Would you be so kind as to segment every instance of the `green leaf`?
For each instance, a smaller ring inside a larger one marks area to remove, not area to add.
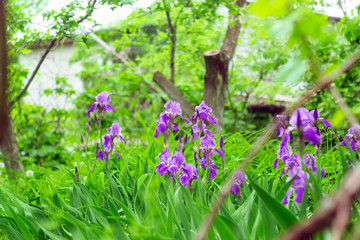
[[[254,189],[257,193],[258,195],[263,201],[267,208],[273,215],[277,221],[280,226],[284,229],[286,229],[298,221],[298,219],[286,208],[279,202],[265,191],[259,186],[250,178],[248,178],[249,181]]]
[[[297,85],[299,83],[307,68],[307,65],[305,60],[298,56],[293,59],[294,60],[289,60],[286,64],[282,66],[276,74],[275,77],[275,81],[285,83],[292,87]]]
[[[22,234],[18,231],[5,224],[1,223],[0,224],[0,228],[10,240],[26,240]]]
[[[277,199],[275,200],[281,201],[282,201],[282,200],[284,197],[286,193],[290,187],[296,176],[294,176],[291,180],[284,185],[278,192],[275,197]]]
[[[349,165],[347,160],[346,160],[342,146],[341,147],[340,143],[338,143],[339,149],[339,153],[341,162],[342,170],[342,175],[344,175],[349,169]]]
[[[220,236],[221,239],[226,239],[231,240],[231,239],[235,240],[237,239],[235,235],[227,224],[228,223],[223,220],[227,218],[220,216],[218,216],[215,221],[214,223],[214,227],[215,227],[217,231]]]
[[[276,223],[273,220],[273,218],[270,212],[267,210],[265,205],[261,199],[260,199],[259,203],[260,211],[262,218],[262,225],[265,239],[274,239],[276,235],[277,231]]]
[[[26,239],[34,239],[33,235],[31,233],[26,225],[26,224],[20,217],[12,208],[12,207],[8,201],[7,200],[2,190],[0,190],[0,201],[8,216],[12,217],[13,218],[22,234],[24,235]]]

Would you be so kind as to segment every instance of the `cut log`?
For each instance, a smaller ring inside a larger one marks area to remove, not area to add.
[[[214,118],[218,121],[218,125],[222,130],[223,126],[223,111],[225,106],[226,98],[226,92],[229,84],[228,75],[229,64],[232,58],[235,51],[241,27],[240,16],[237,14],[230,16],[230,19],[224,39],[220,50],[211,50],[204,53],[204,58],[205,60],[206,70],[204,88],[204,98],[205,103],[213,109],[213,114]],[[232,4],[242,7],[246,5],[246,0],[237,0]]]
[[[170,99],[174,100],[179,103],[182,109],[185,116],[189,118],[193,115],[195,111],[195,107],[185,98],[178,88],[161,73],[158,71],[154,73],[153,77],[153,81],[168,95]]]
[[[212,108],[212,112],[213,116],[218,122],[219,127],[222,128],[223,126],[223,111],[226,99],[226,91],[228,83],[228,61],[224,60],[223,56],[220,50],[212,50],[204,53],[205,64],[206,68],[206,72],[204,82],[204,94],[203,98],[205,102],[208,106]]]

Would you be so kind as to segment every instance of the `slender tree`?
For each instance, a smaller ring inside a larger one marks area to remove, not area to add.
[[[204,91],[203,98],[208,106],[212,108],[215,119],[219,122],[218,127],[223,128],[223,112],[226,100],[226,93],[229,82],[228,74],[230,61],[232,60],[236,47],[241,27],[240,16],[237,10],[236,13],[230,15],[228,26],[222,45],[219,49],[208,51],[204,53],[204,57],[206,69],[204,83]],[[167,80],[163,74],[159,72],[155,72],[153,76],[154,81],[168,96],[181,104],[184,111],[185,115],[190,116],[194,113],[194,107],[183,95],[176,87],[172,79],[174,69],[170,63],[171,71],[171,81]],[[237,0],[233,3],[233,7],[245,7],[247,1],[243,0]],[[176,41],[172,39],[176,34],[170,34],[172,41],[175,45]],[[173,58],[173,50],[171,52],[170,60]],[[167,18],[169,19],[169,14],[167,14]],[[168,20],[169,24],[172,21]]]
[[[12,106],[20,100],[24,96],[44,61],[50,52],[56,44],[60,44],[63,39],[64,39],[66,32],[71,30],[64,26],[56,36],[50,43],[42,55],[40,59],[24,87],[17,96],[12,99],[8,104],[0,103],[6,106],[1,110],[3,110],[4,122],[7,124],[4,124],[5,128],[1,131],[4,133],[0,142],[0,149],[2,153],[4,160],[5,167],[19,172],[23,172],[23,166],[19,158],[19,152],[16,137],[12,120],[10,115]],[[85,20],[91,15],[94,10],[95,6],[97,0],[90,1],[85,15],[75,22],[79,24]],[[2,69],[1,78],[2,82],[6,82],[7,71]],[[0,25],[5,26],[5,20],[0,19]],[[5,2],[1,0],[2,7],[5,9]],[[3,69],[3,65],[7,66],[6,61],[1,64]],[[0,13],[2,18],[4,18],[5,14]],[[63,26],[68,25],[65,21]],[[6,35],[1,34],[2,37]],[[4,88],[3,84],[1,88]],[[3,11],[6,13],[6,10]]]

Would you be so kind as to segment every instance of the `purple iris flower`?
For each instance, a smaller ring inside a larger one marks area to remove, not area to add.
[[[171,157],[171,161],[172,165],[169,168],[169,173],[170,171],[172,178],[178,172],[181,167],[185,165],[185,158],[183,154],[184,153],[179,152],[175,152],[173,156]]]
[[[187,186],[187,183],[192,182],[192,180],[197,178],[197,171],[196,167],[191,164],[186,164],[182,166],[180,174],[178,180],[179,178],[179,182],[185,187]]]
[[[170,173],[172,177],[178,172],[181,167],[185,165],[185,159],[183,154],[179,152],[175,152],[175,154],[171,156],[170,155],[167,149],[164,149],[159,155],[160,163],[157,164],[156,169],[157,173],[162,176],[166,173]]]
[[[169,163],[170,162],[169,153],[167,149],[164,149],[159,155],[160,163],[157,164],[156,169],[157,173],[162,176],[168,171]]]
[[[127,143],[120,134],[121,134],[121,129],[117,123],[116,122],[112,124],[110,128],[107,129],[108,136],[109,135],[111,138],[112,141],[115,137],[119,137],[120,141],[124,142],[126,145]]]
[[[277,125],[278,130],[276,134],[276,137],[279,137],[283,135],[289,124],[289,116],[287,115],[276,115],[276,117],[277,117],[279,121],[278,126]]]
[[[297,203],[301,203],[303,196],[307,183],[306,178],[309,178],[309,174],[304,172],[300,156],[297,154],[293,154],[291,157],[287,156],[283,157],[284,163],[285,163],[285,167],[280,176],[280,177],[286,173],[288,174],[287,182],[294,178],[294,180],[287,192],[282,201],[283,205],[288,203],[288,198],[291,194],[293,189],[295,193],[295,197],[294,199]],[[303,163],[314,173],[318,172],[316,166],[315,168],[316,160],[314,156],[310,154],[304,156]],[[325,173],[324,170],[321,170],[321,177],[323,178]]]
[[[283,137],[279,146],[279,150],[277,152],[278,157],[274,160],[273,165],[274,169],[278,168],[277,167],[277,164],[278,160],[283,158],[285,156],[289,156],[289,150],[287,142],[288,143],[290,139],[290,136],[289,131],[290,130],[286,129],[283,134]]]
[[[200,105],[196,106],[195,109],[195,114],[192,116],[191,121],[194,125],[197,121],[198,120],[204,121],[206,120],[210,122],[211,123],[217,124],[217,121],[209,114],[212,112],[212,108],[211,108],[206,105],[204,100],[203,100]]]
[[[298,203],[300,204],[303,198],[307,182],[306,179],[305,172],[301,169],[298,167],[296,168],[294,168],[291,172],[296,174],[289,174],[287,181],[290,181],[294,176],[295,178],[293,182],[292,182],[291,186],[286,193],[282,201],[282,204],[287,204],[288,202],[288,198],[291,194],[293,189],[295,193],[295,195],[294,200]]]
[[[166,109],[165,113],[160,113],[160,115],[157,121],[156,122],[157,125],[154,137],[158,137],[161,132],[165,132],[168,128],[171,131],[175,130],[175,132],[179,130],[174,122],[175,117],[179,115],[181,117],[186,120],[187,125],[190,121],[181,114],[182,111],[180,107],[180,104],[172,100],[172,101],[167,102],[165,105],[165,109]]]
[[[314,117],[306,108],[302,107],[300,108],[295,110],[292,115],[289,121],[293,129],[301,129],[306,140],[307,139],[311,145],[316,145],[320,144],[322,137],[320,136],[320,132],[316,126],[314,131],[313,122],[314,124]]]
[[[104,137],[103,146],[104,149],[98,152],[96,155],[99,160],[103,161],[110,158],[110,154],[112,150],[113,151],[120,161],[121,158],[119,154],[116,151],[112,145],[113,142],[112,141],[111,137],[109,135],[105,135]]]
[[[203,157],[204,155],[203,159],[200,154],[199,161],[200,167],[204,169],[204,170],[208,169],[209,166],[210,168],[209,179],[215,179],[217,175],[217,170],[218,166],[215,164],[214,164],[212,159],[210,158],[214,155],[212,154],[214,153],[210,152],[208,161],[208,165],[207,162],[207,153],[205,152],[203,152]]]
[[[185,120],[188,125],[190,122],[190,120],[186,118],[182,115],[182,110],[180,106],[180,103],[175,102],[177,101],[171,100],[173,101],[168,101],[165,105],[166,110],[165,113],[167,113],[169,117],[173,120],[174,120],[176,116],[179,116]]]
[[[360,144],[360,138],[357,134],[354,128],[358,128],[356,129],[360,130],[360,125],[355,124],[353,128],[348,129],[348,133],[345,139],[339,143],[343,146],[347,146],[348,143],[350,143],[350,148],[353,150],[357,150],[357,143]]]
[[[310,115],[311,113],[313,117],[316,122],[319,120],[323,123],[325,127],[330,128],[333,126],[333,125],[326,120],[327,119],[321,118],[320,119],[320,115],[317,108],[315,106],[315,109],[311,111],[310,110]]]
[[[289,122],[291,126],[295,129],[299,128],[303,128],[309,126],[309,125],[311,126],[314,120],[313,116],[310,114],[309,110],[303,107],[302,107],[295,110],[292,115]]]
[[[216,148],[215,147],[215,140],[213,139],[209,136],[205,136],[200,138],[200,152],[203,151],[204,151],[208,154],[211,155],[213,151],[217,153],[223,158],[224,156],[224,152],[219,150]]]
[[[90,113],[95,111],[97,108],[99,115],[103,112],[102,111],[106,112],[107,111],[115,112],[113,108],[109,105],[109,102],[112,100],[108,97],[113,93],[108,93],[106,91],[99,93],[95,98],[95,103],[88,109],[88,113],[87,114],[90,119],[91,115]]]
[[[157,121],[156,122],[157,126],[156,131],[154,137],[158,137],[161,132],[165,132],[167,130],[169,121],[171,121],[171,119],[167,113],[160,113],[160,115]]]
[[[210,131],[206,129],[206,124],[211,123],[217,124],[217,122],[210,114],[212,110],[211,108],[206,105],[204,101],[202,101],[200,105],[195,107],[195,112],[191,119],[191,121],[193,124],[191,131],[191,136],[192,134],[191,141],[193,142],[200,137],[204,136],[205,134],[211,137],[215,137],[214,136]]]
[[[283,161],[284,161],[285,167],[281,173],[279,177],[281,179],[282,176],[287,172],[292,171],[292,169],[299,167],[301,164],[301,160],[299,155],[294,153],[291,157],[289,156],[284,156],[280,159]]]
[[[293,189],[295,192],[295,196],[294,200],[298,203],[301,203],[306,186],[307,182],[306,180],[306,176],[304,171],[301,167],[301,160],[299,156],[300,155],[294,154],[292,158],[287,159],[285,163],[287,170],[286,170],[288,174],[287,182],[294,178],[293,182],[292,182],[291,186],[286,193],[282,201],[283,205],[288,203],[288,198],[291,194]]]
[[[320,117],[318,110],[316,108],[310,112],[307,108],[302,107],[295,110],[292,114],[290,118],[286,115],[277,115],[279,122],[277,126],[278,130],[276,134],[277,137],[284,135],[284,134],[288,128],[289,131],[296,130],[300,131],[303,136],[307,139],[310,144],[315,145],[320,144],[322,138],[320,134],[320,131],[317,125],[318,120],[322,121],[325,127],[333,127],[326,119]],[[289,123],[291,127],[288,127]]]
[[[234,183],[231,189],[230,193],[233,194],[238,194],[240,191],[240,187],[242,187],[244,183],[247,179],[247,177],[245,173],[243,173],[239,170],[238,170],[236,171],[235,171],[232,177],[232,178],[234,181]]]

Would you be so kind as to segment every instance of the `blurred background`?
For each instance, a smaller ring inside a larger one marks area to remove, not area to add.
[[[242,1],[237,4],[224,0],[204,0],[200,1],[164,0],[62,1],[58,0],[40,1],[8,0],[6,4],[8,55],[8,96],[10,119],[11,144],[1,147],[2,157],[7,154],[12,158],[23,160],[23,164],[45,164],[53,167],[70,159],[74,150],[80,146],[81,135],[86,136],[87,111],[97,94],[103,91],[112,93],[111,104],[117,113],[105,116],[105,126],[116,120],[122,128],[126,139],[133,143],[148,144],[142,135],[146,131],[155,131],[155,123],[166,101],[173,99],[177,100],[173,90],[178,89],[187,103],[181,106],[190,110],[204,99],[211,102],[210,106],[219,102],[223,105],[217,113],[222,116],[222,134],[246,133],[263,128],[271,118],[280,113],[303,93],[312,87],[317,76],[308,60],[309,53],[324,65],[324,69],[335,68],[358,48],[360,41],[360,6],[358,0],[293,1],[296,7],[290,15],[286,8],[287,1],[278,0],[271,4],[265,5]],[[227,31],[237,28],[240,33],[236,35],[231,58],[226,61],[226,84],[221,84],[221,96],[206,97],[204,79],[209,79],[211,67],[204,57],[213,53],[209,50],[226,49]],[[360,88],[359,67],[355,67],[334,83],[356,115],[360,113],[359,102]],[[344,117],[328,92],[322,91],[306,107],[311,108],[317,107],[321,114],[340,128],[345,128]],[[50,50],[33,78],[31,76],[46,50]],[[306,48],[298,42],[306,35],[311,48]],[[269,15],[272,9],[279,15],[275,18]],[[241,26],[236,26],[235,18],[241,20]],[[30,78],[32,83],[25,88]]]

